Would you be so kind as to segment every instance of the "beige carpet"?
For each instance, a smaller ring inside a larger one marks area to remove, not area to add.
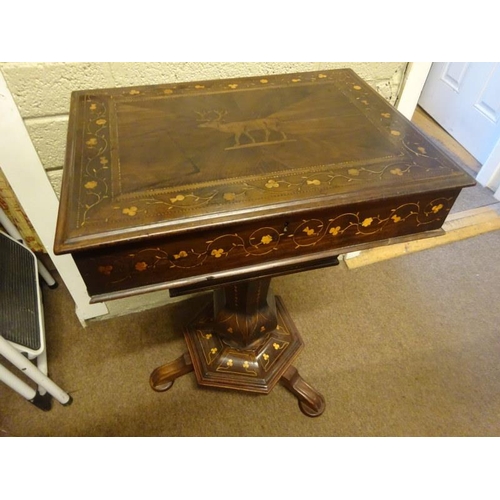
[[[500,430],[500,231],[468,240],[350,271],[343,266],[277,278],[273,282],[274,292],[282,296],[307,345],[295,364],[304,378],[322,392],[328,404],[322,417],[309,419],[299,411],[296,399],[280,385],[266,396],[198,387],[193,373],[178,379],[168,393],[156,393],[149,388],[148,375],[156,367],[181,355],[185,349],[181,325],[207,297],[200,295],[183,302],[132,315],[94,323],[83,330],[74,313],[74,305],[64,285],[55,290],[44,289],[44,297],[49,363],[52,378],[72,395],[74,403],[66,408],[55,402],[49,413],[38,410],[4,385],[0,386],[0,431],[11,436],[499,436]],[[463,191],[455,210],[463,210],[495,202],[490,191],[477,187]]]

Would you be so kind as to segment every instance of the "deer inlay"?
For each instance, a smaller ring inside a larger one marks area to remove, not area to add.
[[[232,149],[242,147],[246,147],[277,143],[287,141],[287,137],[284,131],[280,127],[280,123],[278,119],[269,117],[242,121],[226,122],[222,119],[227,115],[227,110],[215,110],[211,111],[196,112],[199,117],[196,121],[201,122],[197,127],[206,128],[211,128],[234,135],[234,146],[226,149]],[[246,137],[250,142],[245,141],[241,142],[242,136]],[[271,133],[274,133],[274,140],[271,141]]]

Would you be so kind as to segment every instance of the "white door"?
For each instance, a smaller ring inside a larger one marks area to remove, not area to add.
[[[444,63],[433,63],[419,100],[419,105],[482,164],[484,164],[500,138],[500,63],[488,63],[446,62]]]

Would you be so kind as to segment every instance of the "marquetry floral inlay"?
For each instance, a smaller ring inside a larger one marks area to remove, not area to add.
[[[247,369],[247,367],[248,369],[250,365],[248,361],[245,361],[243,364],[243,368]]]
[[[145,262],[138,262],[135,264],[135,268],[136,270],[141,272],[146,270],[148,267],[147,263]]]
[[[106,153],[109,146],[109,138],[108,121],[106,106],[102,103],[88,96],[87,100],[88,106],[86,110],[87,119],[83,131],[83,136],[85,143],[82,153],[82,170],[81,183],[82,189],[80,210],[78,216],[78,223],[82,227],[86,222],[89,211],[110,197],[109,174],[109,169],[108,164],[110,160]]]
[[[110,275],[113,269],[113,266],[109,265],[105,266],[99,266],[98,268],[98,272],[104,275]]]
[[[174,254],[174,259],[177,260],[179,259],[188,257],[188,253],[185,251],[183,250],[178,253],[179,254]]]
[[[307,184],[310,185],[314,185],[319,186],[321,183],[321,181],[317,179],[313,179],[315,180],[307,180]]]
[[[237,234],[226,234],[204,242],[203,248],[188,248],[169,250],[169,246],[145,249],[127,256],[131,259],[129,271],[122,271],[123,267],[113,266],[114,262],[101,262],[96,267],[99,274],[107,276],[112,275],[114,280],[120,280],[134,272],[155,272],[166,265],[171,268],[190,269],[208,264],[210,258],[225,259],[233,256],[260,257],[288,247],[288,241],[297,248],[317,246],[326,236],[334,237],[337,242],[342,242],[343,236],[353,235],[369,237],[373,240],[373,235],[383,232],[387,225],[407,222],[416,228],[442,221],[445,215],[441,215],[441,211],[448,210],[453,198],[438,198],[422,206],[419,201],[402,204],[394,208],[386,208],[383,213],[371,212],[350,212],[342,213],[326,219],[310,219],[288,226],[286,232],[281,233],[271,226],[263,227],[244,237]],[[133,216],[136,212],[136,207],[126,208]]]
[[[260,83],[264,84],[268,83],[268,80],[266,79],[262,79],[261,78]]]
[[[269,355],[265,353],[264,355],[263,353],[263,358],[265,361],[269,360]]]
[[[181,194],[180,194],[173,198],[170,199],[171,203],[175,203],[179,201],[183,201],[185,200],[185,196]]]
[[[233,361],[232,359],[228,359],[226,363],[228,367],[232,367],[233,365]]]
[[[277,343],[273,343],[273,347],[275,350],[279,350],[280,349],[280,345]]]
[[[220,258],[224,253],[224,251],[221,247],[220,249],[216,249],[212,250],[211,255],[215,257],[216,258]]]
[[[135,206],[130,206],[132,207],[124,208],[121,212],[125,215],[131,216],[135,216],[137,213],[138,208]]]
[[[268,180],[268,181],[265,185],[266,188],[270,189],[275,188],[279,188],[280,185],[276,181],[271,179],[272,180]]]
[[[390,170],[391,174],[401,176],[403,175],[403,171],[399,168],[395,168],[395,169]]]

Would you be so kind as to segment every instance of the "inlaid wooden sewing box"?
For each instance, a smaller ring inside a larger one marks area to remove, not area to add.
[[[435,234],[441,227],[461,189],[475,183],[455,162],[353,72],[348,69],[329,71],[74,92],[71,98],[68,144],[54,252],[72,254],[95,302],[166,288],[175,294],[230,285],[333,264],[336,256],[347,251]],[[276,370],[271,386],[283,375],[286,366]]]

